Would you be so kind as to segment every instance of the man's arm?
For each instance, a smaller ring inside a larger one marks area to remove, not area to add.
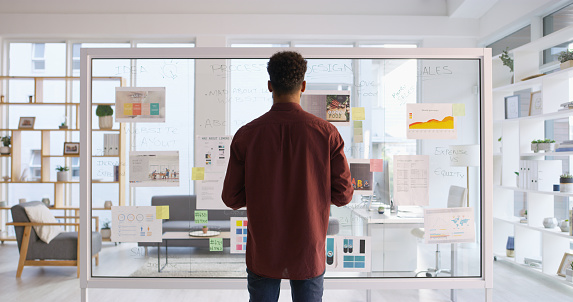
[[[331,160],[330,164],[331,170],[331,200],[333,204],[339,207],[348,204],[352,199],[354,190],[351,184],[351,179],[350,170],[344,152],[344,143],[338,132],[334,136],[331,154]]]
[[[230,158],[227,169],[225,178],[221,197],[226,206],[236,210],[242,207],[246,206],[245,181],[245,166],[244,161],[241,157],[237,148],[236,135],[233,140],[230,150]]]

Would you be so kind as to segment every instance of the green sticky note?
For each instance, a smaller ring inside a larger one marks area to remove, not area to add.
[[[223,238],[209,238],[209,250],[212,251],[223,251]]]
[[[362,121],[353,121],[353,125],[355,129],[358,128],[363,128],[363,126]]]
[[[195,223],[198,224],[204,224],[208,223],[208,211],[204,210],[196,210],[194,213],[195,219]]]
[[[169,219],[169,206],[156,206],[156,219]]]
[[[360,135],[364,134],[361,132],[364,130],[361,128],[354,128],[353,130],[354,136]]]
[[[365,108],[363,107],[353,107],[352,110],[352,120],[365,120]]]
[[[465,116],[465,104],[461,103],[457,104],[453,104],[453,116]]]
[[[204,180],[205,167],[193,167],[192,170],[192,180]]]

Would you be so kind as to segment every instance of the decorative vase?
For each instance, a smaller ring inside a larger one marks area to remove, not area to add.
[[[9,155],[11,152],[11,150],[9,146],[4,146],[0,147],[0,154],[5,155]]]
[[[567,220],[562,220],[559,224],[559,226],[562,232],[568,232],[569,230],[569,221]]]
[[[573,269],[571,269],[567,268],[566,271],[566,281],[571,282],[573,282]]]
[[[557,223],[557,219],[553,217],[548,217],[543,220],[543,226],[546,228],[552,228],[556,227]]]
[[[113,125],[113,116],[111,115],[107,116],[100,116],[99,119],[99,128],[102,129],[112,129]]]
[[[569,60],[569,61],[564,62],[560,64],[560,68],[561,70],[569,68],[573,66],[573,60]]]
[[[111,229],[109,228],[102,228],[100,232],[102,236],[103,239],[109,239],[111,236]]]
[[[60,171],[62,172],[57,172],[57,181],[60,182],[64,182],[68,181],[68,171]]]
[[[531,146],[531,150],[536,153],[539,151],[539,144],[537,143],[532,143]]]
[[[42,198],[42,203],[43,203],[47,206],[45,207],[50,207],[50,199],[48,198]]]
[[[513,257],[515,256],[514,245],[514,237],[512,236],[508,236],[508,239],[506,245],[506,256],[509,257]]]
[[[560,178],[560,192],[573,192],[573,178]]]
[[[110,200],[108,200],[104,202],[104,208],[109,209],[111,209],[112,205],[112,201]]]

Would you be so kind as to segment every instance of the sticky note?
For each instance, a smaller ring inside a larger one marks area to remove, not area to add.
[[[209,250],[212,251],[223,251],[223,238],[209,238]]]
[[[192,180],[204,180],[205,167],[193,167],[192,170]]]
[[[362,129],[363,127],[362,121],[353,121],[353,125],[355,129],[358,128]]]
[[[242,226],[242,221],[238,220],[236,222],[236,226]]]
[[[359,135],[354,135],[354,139],[353,142],[356,143],[363,143],[363,135],[361,134]]]
[[[453,109],[452,107],[453,112],[453,116],[465,116],[465,104],[461,103],[457,104],[453,104]]]
[[[169,206],[156,206],[156,219],[169,219]]]
[[[208,211],[204,210],[196,210],[194,213],[195,223],[198,224],[204,224],[208,223]]]
[[[361,128],[354,128],[353,131],[354,136],[362,135],[363,133],[362,134],[363,129]]]
[[[370,172],[383,172],[383,159],[370,159]]]
[[[365,120],[365,108],[363,107],[353,107],[352,110],[352,120]]]

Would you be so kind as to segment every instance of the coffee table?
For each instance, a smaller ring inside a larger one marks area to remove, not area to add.
[[[169,241],[174,240],[208,240],[211,238],[217,238],[230,239],[230,232],[226,231],[227,232],[221,232],[218,235],[209,237],[194,237],[189,235],[189,231],[185,232],[167,232],[163,233],[162,237],[163,241],[158,243],[158,272],[160,272],[167,266],[168,262],[168,249]],[[164,241],[165,245],[165,256],[166,260],[164,265],[162,267],[160,264],[161,253],[160,252],[161,245]]]

